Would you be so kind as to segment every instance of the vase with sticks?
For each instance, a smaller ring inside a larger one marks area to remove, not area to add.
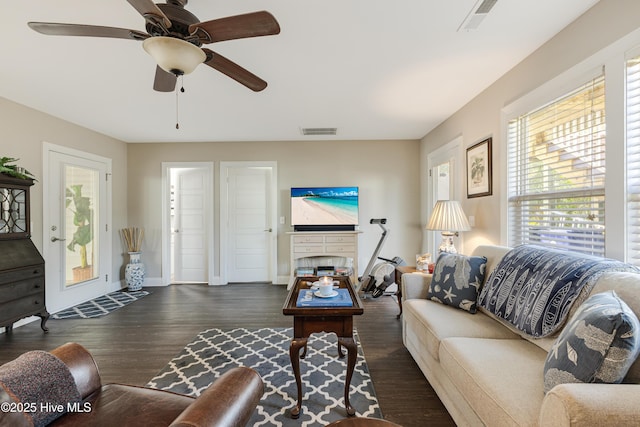
[[[135,227],[130,227],[121,230],[121,234],[129,255],[129,262],[125,267],[125,280],[129,291],[136,291],[141,289],[144,281],[145,271],[145,265],[140,261],[141,253],[141,249],[144,233],[143,229]]]

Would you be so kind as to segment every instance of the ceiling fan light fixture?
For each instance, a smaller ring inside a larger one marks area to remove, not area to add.
[[[159,67],[168,72],[177,75],[189,74],[201,63],[205,61],[206,55],[201,48],[189,42],[173,37],[156,36],[148,38],[143,42],[143,48],[149,55],[153,57]]]

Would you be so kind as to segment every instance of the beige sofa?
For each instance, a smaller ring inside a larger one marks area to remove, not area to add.
[[[603,426],[640,425],[640,359],[633,364],[623,384],[559,384],[544,395],[544,365],[546,357],[557,336],[538,339],[526,337],[482,309],[474,314],[425,299],[432,275],[417,273],[407,273],[402,276],[403,320],[403,342],[457,424],[461,426],[485,425],[490,426]],[[600,276],[591,294],[613,289],[640,318],[640,275],[635,273],[610,272]],[[498,246],[479,246],[473,254],[487,257],[486,278],[510,248]]]

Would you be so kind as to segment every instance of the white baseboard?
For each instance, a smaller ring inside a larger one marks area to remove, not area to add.
[[[143,287],[162,287],[169,285],[164,282],[161,277],[146,277],[143,283]],[[209,286],[213,286],[224,285],[221,281],[219,276],[214,276],[211,283],[209,283]],[[123,282],[123,287],[126,287],[126,283]]]

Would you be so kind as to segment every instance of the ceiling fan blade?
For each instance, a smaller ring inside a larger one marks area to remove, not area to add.
[[[157,65],[154,82],[153,89],[160,92],[172,92],[175,88],[177,78],[174,74],[166,72],[161,68]]]
[[[261,91],[267,87],[267,82],[266,82],[247,70],[226,58],[204,47],[203,50],[207,55],[207,60],[203,63],[217,70],[252,90],[256,92]]]
[[[143,32],[135,30],[112,27],[96,26],[91,25],[75,24],[52,23],[44,22],[28,22],[29,27],[38,32],[47,35],[78,36],[99,37],[120,38],[124,39],[143,40],[150,36]]]
[[[197,33],[203,43],[210,43],[228,40],[271,35],[280,34],[280,27],[277,21],[269,12],[262,11],[227,17],[193,24],[188,27],[191,34]]]
[[[150,0],[127,0],[146,20],[150,20],[154,23],[163,22],[165,28],[170,28],[172,24],[168,17],[167,17],[157,5]]]

